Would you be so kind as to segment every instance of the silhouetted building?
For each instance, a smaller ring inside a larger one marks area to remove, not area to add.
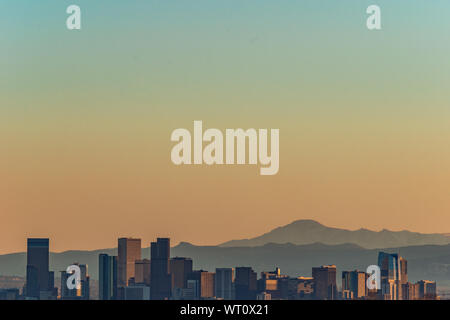
[[[71,274],[69,274],[65,271],[61,271],[61,299],[64,300],[81,300],[81,286],[78,288],[69,289],[67,282],[68,281]]]
[[[337,299],[336,276],[336,265],[325,265],[320,267],[312,267],[312,276],[314,279],[314,295],[315,299],[322,300],[333,300]]]
[[[118,259],[117,263],[118,267],[118,286],[128,286],[128,280],[135,277],[135,260],[141,260],[141,239],[131,238],[118,238]]]
[[[235,279],[235,298],[238,300],[255,300],[257,291],[257,275],[251,267],[236,267],[235,270],[236,274]]]
[[[88,274],[88,268],[86,264],[73,263],[73,265],[77,265],[80,269],[80,284],[78,288],[69,289],[67,282],[72,274],[70,274],[65,271],[61,271],[61,299],[66,300],[90,300],[90,278]],[[76,285],[75,279],[70,284]]]
[[[408,281],[407,264],[407,260],[402,257],[399,257],[399,261],[400,267],[399,266],[400,275],[400,279],[399,279],[401,284],[406,284]]]
[[[99,254],[99,300],[113,300],[117,299],[117,256],[110,256],[106,254]]]
[[[285,275],[281,275],[281,269],[277,268],[273,271],[265,272],[261,272],[261,277],[258,281],[258,292],[264,292],[270,294],[271,300],[287,299],[288,293],[288,281],[287,281],[289,277]]]
[[[135,274],[134,283],[137,284],[144,284],[148,286],[150,285],[151,268],[149,259],[143,259],[141,260],[136,260],[135,265]]]
[[[124,292],[124,300],[150,300],[150,287],[144,284],[137,284],[135,285],[131,285],[127,287],[123,288]]]
[[[354,271],[342,271],[342,285],[343,299],[360,299],[366,296],[367,294],[366,284],[367,274],[361,271],[356,270]]]
[[[422,300],[435,300],[437,296],[436,283],[435,281],[423,280],[421,280],[417,282],[417,283],[419,287],[419,296],[418,298]]]
[[[295,278],[288,278],[288,290],[287,299],[292,300],[309,300],[313,298],[314,290],[314,279],[311,277],[299,277]]]
[[[216,268],[215,277],[215,296],[222,299],[227,300],[234,300],[235,296],[234,288],[235,276],[234,268]]]
[[[152,300],[160,300],[169,299],[171,295],[171,291],[172,281],[170,271],[169,259],[170,257],[170,238],[158,238],[156,242],[151,242],[151,292],[150,290]]]
[[[8,288],[6,289],[0,289],[0,300],[18,300],[20,294],[19,289],[15,288]]]
[[[175,299],[188,300],[198,300],[200,297],[200,288],[199,281],[197,280],[189,280],[188,278],[187,283],[187,288],[183,289],[176,288],[175,293],[174,295]]]
[[[214,279],[215,275],[214,273],[202,270],[195,270],[188,275],[188,279],[192,284],[196,286],[194,299],[203,299],[212,298],[215,296]]]
[[[415,284],[408,282],[402,286],[402,299],[405,300],[415,300],[419,299],[419,284],[417,283]]]
[[[187,282],[188,276],[193,270],[193,263],[192,259],[188,258],[180,257],[177,257],[170,259],[170,273],[172,277],[172,289],[179,288],[184,289],[182,288],[187,288]]]
[[[52,278],[53,274],[49,272],[49,238],[29,238],[27,241],[27,258],[25,296],[33,298],[40,299],[42,295],[48,297],[54,292],[54,286],[52,286],[54,281]]]
[[[88,265],[86,264],[82,264],[74,263],[79,266],[81,273],[81,299],[85,300],[89,300],[90,298],[90,277],[88,273]]]

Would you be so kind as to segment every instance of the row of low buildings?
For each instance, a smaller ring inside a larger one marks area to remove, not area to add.
[[[182,257],[170,257],[170,238],[159,238],[150,245],[150,259],[142,259],[141,240],[133,238],[119,238],[118,243],[118,255],[99,254],[98,261],[99,289],[99,300],[189,300],[212,299],[239,300],[267,300],[271,299],[284,300],[343,300],[363,299],[398,300],[437,299],[436,282],[424,280],[414,283],[408,282],[407,261],[396,254],[380,252],[378,258],[379,284],[370,289],[367,284],[369,276],[366,272],[355,270],[342,272],[342,288],[338,291],[336,266],[328,265],[312,268],[312,277],[291,277],[282,274],[278,267],[273,271],[261,272],[259,279],[252,267],[218,268],[213,272],[202,270],[193,270],[193,259]],[[0,299],[85,299],[90,300],[90,281],[87,265],[77,264],[80,271],[80,287],[73,289],[68,289],[67,280],[71,275],[65,271],[61,271],[61,285],[59,291],[54,284],[54,273],[49,270],[49,239],[28,239],[26,284],[21,295],[17,289],[0,289]]]

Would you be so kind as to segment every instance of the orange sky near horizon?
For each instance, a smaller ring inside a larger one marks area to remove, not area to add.
[[[157,237],[171,237],[173,245],[183,240],[197,245],[215,245],[229,240],[254,237],[298,219],[312,219],[330,227],[405,230],[429,233],[450,233],[450,55],[448,2],[407,4],[403,1],[382,1],[384,29],[373,33],[365,28],[366,1],[225,1],[127,1],[127,6],[103,1],[78,1],[83,11],[83,29],[77,32],[65,29],[65,3],[50,1],[6,1],[0,3],[0,202],[0,254],[26,250],[26,237],[49,237],[52,251],[116,247],[118,237],[140,237],[145,247]],[[260,176],[258,166],[175,166],[170,159],[172,130],[183,127],[193,132],[193,120],[202,120],[204,128],[280,129],[280,170],[275,176]]]

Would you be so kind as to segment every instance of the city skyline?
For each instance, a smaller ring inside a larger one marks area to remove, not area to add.
[[[408,281],[408,260],[398,254],[379,251],[377,264],[368,266],[367,273],[356,269],[342,272],[342,286],[337,283],[337,265],[322,265],[318,267],[312,267],[311,277],[300,276],[292,277],[282,274],[280,268],[275,267],[275,271],[261,271],[259,278],[252,266],[238,266],[231,268],[216,267],[214,271],[193,268],[193,260],[188,257],[172,257],[170,253],[170,238],[157,238],[150,246],[150,260],[141,259],[141,239],[135,238],[117,238],[118,253],[116,257],[103,253],[98,254],[98,266],[99,276],[98,299],[108,300],[272,300],[438,300],[436,281],[420,280],[415,283]],[[0,300],[91,300],[90,277],[87,264],[77,262],[67,267],[67,271],[61,271],[60,287],[55,286],[55,272],[49,269],[49,249],[50,243],[48,238],[27,238],[26,282],[22,290],[15,288],[0,289]]]
[[[83,21],[81,30],[68,30],[66,25],[68,1],[1,0],[0,7],[0,69],[0,244],[0,253],[24,251],[23,237],[46,236],[56,240],[54,251],[106,247],[121,235],[142,236],[147,244],[153,235],[170,236],[173,243],[217,244],[233,239],[253,237],[297,219],[313,219],[334,227],[407,230],[430,233],[450,233],[450,199],[447,192],[450,179],[449,119],[450,85],[449,1],[376,0],[382,11],[382,30],[370,31],[366,27],[368,1],[261,0],[197,1],[130,1],[112,4],[106,0],[79,0]],[[178,166],[171,162],[171,133],[178,128],[190,128],[194,120],[202,120],[206,128],[278,128],[280,133],[279,172],[271,177],[256,174],[254,165],[196,166]]]

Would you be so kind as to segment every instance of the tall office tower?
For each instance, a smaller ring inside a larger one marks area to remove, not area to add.
[[[193,270],[193,264],[192,259],[188,258],[180,257],[177,257],[170,259],[170,272],[172,276],[172,289],[174,290],[177,288],[182,289],[187,287],[187,280],[188,276]]]
[[[144,284],[148,286],[150,285],[150,272],[151,274],[150,260],[148,259],[143,259],[141,260],[136,260],[135,265],[135,278],[134,280],[135,284]]]
[[[110,256],[106,254],[99,254],[99,300],[115,300],[117,297],[117,256]]]
[[[214,273],[202,270],[195,270],[188,275],[188,282],[194,283],[196,287],[194,291],[197,293],[194,299],[203,299],[210,298],[214,297],[215,292],[214,283],[215,274]]]
[[[82,299],[82,293],[81,286],[78,288],[69,289],[67,282],[71,274],[69,274],[65,271],[61,271],[61,299],[64,300],[78,300]]]
[[[171,288],[172,280],[171,278],[169,261],[170,255],[170,238],[157,238],[157,241],[151,243],[151,288],[150,292],[152,300],[162,300],[169,299],[171,295]]]
[[[76,264],[80,267],[81,275],[81,290],[80,295],[81,299],[85,300],[89,300],[90,298],[90,278],[88,274],[88,265],[84,264]]]
[[[234,268],[216,268],[215,283],[215,295],[217,298],[221,298],[225,300],[234,300],[235,296],[234,291],[234,287],[235,275]]]
[[[379,252],[378,259],[378,266],[380,267],[381,275],[381,292],[383,299],[396,300],[400,300],[404,296],[402,293],[402,289],[407,282],[408,279],[407,274],[407,261],[403,258],[398,256],[398,254],[392,254],[383,252]]]
[[[437,296],[436,286],[436,282],[434,281],[425,280],[421,280],[417,282],[419,288],[418,289],[419,296],[418,298],[422,300],[435,300]]]
[[[367,273],[360,271],[357,270],[353,271],[342,271],[342,289],[343,293],[347,290],[351,295],[353,299],[359,299],[367,295],[367,290],[366,285]]]
[[[408,282],[402,286],[402,295],[403,293],[402,299],[405,300],[415,300],[419,299],[419,293],[420,285],[417,283],[415,284]]]
[[[60,295],[61,299],[65,299],[71,295],[70,291],[67,286],[68,275],[66,271],[60,271],[61,285]]]
[[[50,282],[49,279],[49,238],[29,238],[27,241],[27,258],[26,281],[26,296],[39,299],[41,292],[47,292],[53,290],[49,286]]]
[[[314,293],[315,299],[322,300],[333,300],[337,299],[336,276],[336,265],[325,265],[320,267],[312,267],[312,276],[314,279]]]
[[[235,267],[235,298],[238,300],[256,300],[257,284],[257,275],[251,267]]]
[[[118,241],[118,286],[124,287],[128,285],[128,280],[135,277],[135,260],[141,260],[141,239],[129,238],[119,238]]]
[[[407,260],[402,257],[399,257],[399,267],[400,279],[399,279],[401,284],[405,284],[408,282],[407,267]]]
[[[88,266],[85,264],[80,264],[75,262],[73,265],[77,265],[80,269],[80,288],[69,289],[67,282],[71,275],[65,271],[61,271],[61,299],[66,300],[90,300],[90,278],[88,274]],[[71,281],[73,285],[76,282]]]

